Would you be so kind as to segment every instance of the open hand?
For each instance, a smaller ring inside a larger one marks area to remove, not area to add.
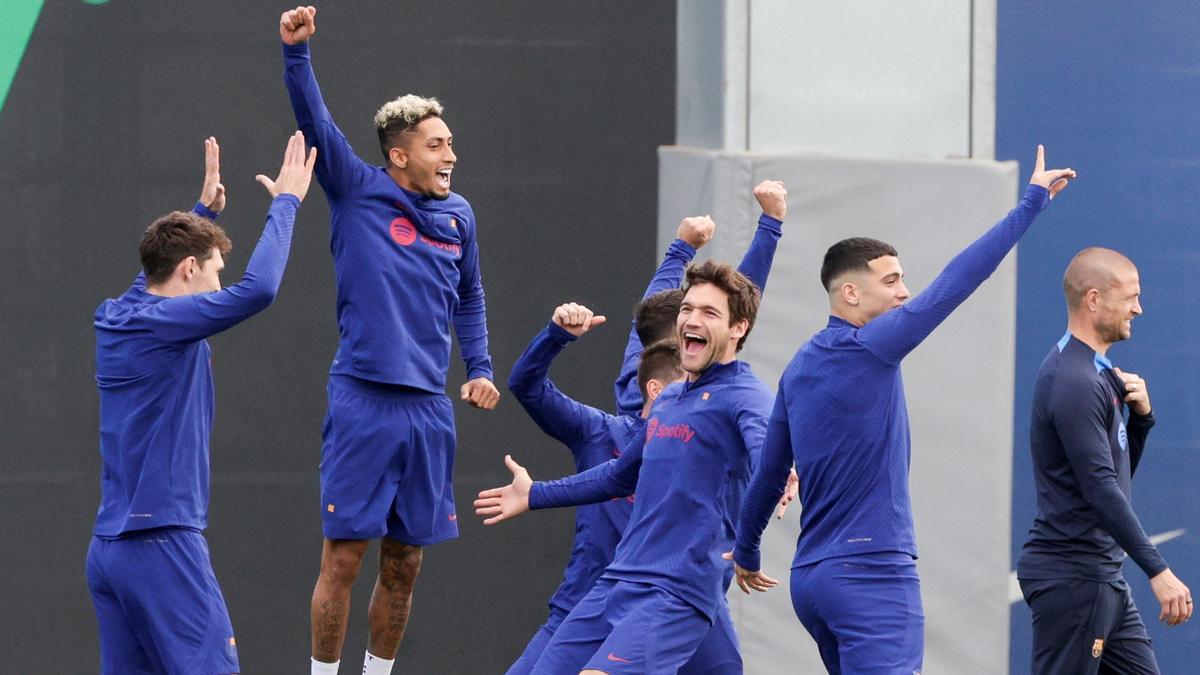
[[[280,19],[280,35],[283,42],[290,45],[295,45],[308,41],[316,31],[315,18],[316,8],[312,6],[298,6],[294,9],[283,12]]]
[[[532,480],[527,470],[512,459],[511,455],[505,455],[505,464],[514,477],[508,486],[481,491],[474,503],[476,516],[485,517],[484,524],[490,525],[519,516],[529,510],[529,496],[532,484]]]
[[[764,592],[777,585],[778,581],[762,573],[761,570],[752,571],[746,570],[734,561],[735,574],[735,578],[740,589],[745,593],[749,595],[752,590]],[[733,557],[732,550],[723,554],[724,559],[732,561]]]
[[[1069,180],[1075,179],[1077,175],[1073,168],[1045,170],[1044,146],[1038,144],[1035,167],[1029,183],[1044,187],[1048,190],[1050,199],[1054,198],[1057,194],[1067,187]]]
[[[282,194],[292,194],[302,201],[306,195],[310,185],[317,152],[317,148],[312,148],[306,161],[305,156],[305,140],[301,131],[296,131],[289,140],[278,176],[274,181],[262,174],[256,175],[256,180],[264,186],[274,198]]]
[[[226,202],[225,188],[221,182],[219,162],[219,146],[216,137],[210,137],[204,141],[205,149],[205,173],[201,193],[198,201],[207,208],[215,213],[219,213],[224,209]]]

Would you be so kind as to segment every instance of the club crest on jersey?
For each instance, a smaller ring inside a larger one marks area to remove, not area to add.
[[[1128,444],[1127,432],[1125,424],[1123,422],[1119,424],[1118,435],[1118,439],[1120,447],[1122,451],[1128,451],[1127,442]]]
[[[449,226],[453,229],[457,230],[457,219],[454,217],[450,217],[449,222]]]
[[[1099,658],[1103,652],[1104,646],[1104,640],[1098,638],[1093,642],[1091,653],[1094,658]]]

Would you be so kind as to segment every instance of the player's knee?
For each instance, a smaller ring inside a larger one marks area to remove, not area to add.
[[[411,588],[419,573],[423,557],[423,549],[418,546],[403,544],[385,539],[381,543],[380,582],[390,587]]]
[[[322,557],[321,576],[330,582],[340,585],[349,585],[353,583],[360,570],[365,547],[351,546],[330,546]]]

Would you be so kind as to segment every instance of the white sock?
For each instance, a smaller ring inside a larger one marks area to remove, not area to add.
[[[372,655],[368,650],[364,658],[363,675],[390,675],[394,663],[394,659],[388,660]]]
[[[311,660],[311,675],[337,675],[340,662],[340,660],[332,663],[328,663],[317,661],[314,657]]]

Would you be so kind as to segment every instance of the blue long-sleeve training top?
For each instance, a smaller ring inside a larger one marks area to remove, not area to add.
[[[558,389],[548,377],[551,361],[577,337],[551,322],[533,340],[513,366],[508,383],[509,389],[535,422],[545,433],[568,447],[574,459],[576,470],[581,472],[619,457],[622,449],[644,433],[645,421],[637,416],[615,416],[573,400]],[[566,615],[583,598],[610,563],[633,510],[633,496],[615,498],[598,504],[581,505],[576,510],[575,533],[571,555],[562,582],[549,601],[550,609]]]
[[[1018,205],[1007,216],[956,256],[926,290],[903,306],[884,313],[860,328],[832,315],[826,327],[802,345],[782,375],[768,429],[761,465],[752,479],[738,529],[735,561],[746,570],[759,570],[761,534],[783,489],[793,461],[800,481],[801,527],[793,568],[834,557],[888,551],[917,555],[908,485],[911,449],[908,420],[900,362],[991,274],[1049,201],[1047,190],[1031,184]]]
[[[1030,441],[1037,492],[1038,513],[1018,561],[1018,577],[1026,579],[1085,579],[1110,582],[1120,579],[1124,550],[1151,579],[1168,567],[1143,530],[1131,506],[1131,481],[1144,449],[1146,438],[1155,421],[1153,413],[1143,416],[1130,411],[1126,422],[1125,387],[1109,360],[1068,332],[1042,361],[1035,386],[1030,432]]]
[[[327,196],[331,213],[331,249],[334,260],[340,342],[329,373],[443,393],[451,348],[450,325],[452,320],[469,379],[493,376],[488,350],[484,291],[480,275],[475,216],[467,201],[455,193],[441,201],[402,189],[381,166],[366,165],[354,152],[326,109],[312,69],[308,44],[284,45],[285,81],[297,122],[309,143],[319,149],[314,173]]]
[[[205,529],[209,496],[209,442],[215,406],[210,351],[206,338],[227,329],[266,308],[273,301],[281,282],[290,249],[294,219],[300,200],[286,193],[272,201],[265,228],[241,280],[218,291],[169,298],[147,293],[144,274],[139,274],[133,285],[118,298],[105,300],[95,312],[96,371],[100,408],[101,500],[93,533],[98,536],[115,537],[133,531],[170,526]]]
[[[782,235],[782,221],[765,214],[760,215],[754,236],[738,269],[764,293],[778,243]],[[643,348],[636,330],[636,318],[631,328],[620,371],[614,386],[618,415],[640,415],[644,402],[637,380],[637,373]],[[696,254],[696,248],[677,238],[670,245],[664,258],[643,294],[642,299],[664,290],[680,288],[686,267]]]
[[[746,363],[735,361],[710,367],[696,381],[671,385],[656,400],[643,437],[634,439],[619,458],[559,481],[534,483],[529,499],[530,509],[536,509],[596,502],[636,492],[637,497],[629,523],[604,578],[647,583],[671,593],[713,619],[727,589],[730,565],[721,555],[731,547],[741,498],[761,447],[771,394]]]

